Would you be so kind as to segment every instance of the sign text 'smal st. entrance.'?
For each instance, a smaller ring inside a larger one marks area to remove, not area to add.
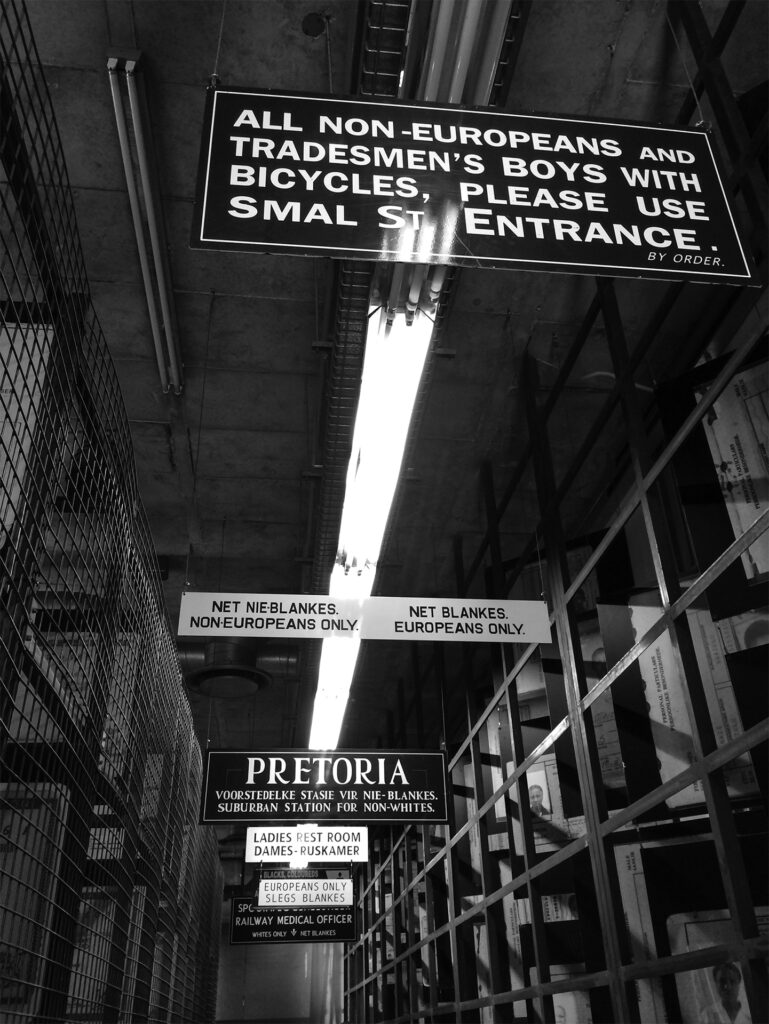
[[[219,88],[208,92],[191,243],[192,247],[450,265],[743,283],[755,281],[707,131],[694,128],[420,104]]]

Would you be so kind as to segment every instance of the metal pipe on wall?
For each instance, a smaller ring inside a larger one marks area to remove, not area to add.
[[[176,318],[164,232],[157,211],[159,198],[155,174],[150,161],[150,141],[145,136],[145,126],[149,124],[146,100],[139,78],[137,62],[132,60],[125,63],[125,72],[141,179],[145,196],[145,207],[161,308],[171,380],[175,394],[180,394],[182,387],[180,361],[177,354],[178,348]]]
[[[141,272],[147,300],[148,311],[158,371],[163,392],[168,393],[169,383],[165,362],[164,344],[157,313],[147,248],[136,182],[134,174],[122,97],[118,79],[118,59],[110,58],[107,65],[120,147],[127,187],[129,202],[137,244]]]

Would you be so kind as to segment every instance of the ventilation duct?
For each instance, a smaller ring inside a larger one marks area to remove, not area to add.
[[[295,647],[242,638],[209,640],[206,644],[180,645],[178,652],[180,666],[187,686],[190,690],[207,696],[230,699],[249,696],[273,682],[276,677],[285,678],[295,676],[298,670],[298,652]]]

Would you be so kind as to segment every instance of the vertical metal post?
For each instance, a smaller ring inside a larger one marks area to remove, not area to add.
[[[601,818],[592,771],[586,724],[579,707],[580,689],[575,652],[575,639],[565,599],[565,581],[568,577],[565,544],[557,508],[554,503],[555,483],[551,453],[536,403],[536,367],[528,355],[524,361],[523,387],[540,508],[551,509],[542,522],[547,560],[547,569],[554,619],[561,656],[569,720],[576,759],[577,774],[582,795],[587,835],[591,854],[590,859],[609,978],[609,987],[614,1012],[618,1021],[633,1020],[625,987],[619,978],[622,963],[617,915],[618,909],[612,898],[605,848],[599,830]]]
[[[599,279],[598,286],[615,373],[621,389],[621,401],[630,444],[630,455],[663,607],[667,609],[682,593],[666,517],[655,495],[643,489],[643,479],[652,461],[632,377],[628,372],[629,356],[615,291],[611,282]],[[713,837],[731,917],[740,934],[749,938],[757,937],[759,933],[750,890],[723,773],[719,771],[713,775],[703,774],[702,781],[707,810],[713,826]],[[681,661],[686,684],[683,688],[684,698],[692,727],[692,739],[695,755],[699,758],[716,748],[716,740],[688,622],[682,614],[670,627],[669,632]],[[757,964],[744,959],[742,966],[746,989],[754,1018],[767,1017],[765,974]]]

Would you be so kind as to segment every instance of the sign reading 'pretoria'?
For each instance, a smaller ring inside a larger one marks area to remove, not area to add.
[[[253,752],[209,749],[206,754],[201,815],[201,823],[343,821],[364,822],[445,822],[447,817],[445,756],[440,752],[282,751]]]

